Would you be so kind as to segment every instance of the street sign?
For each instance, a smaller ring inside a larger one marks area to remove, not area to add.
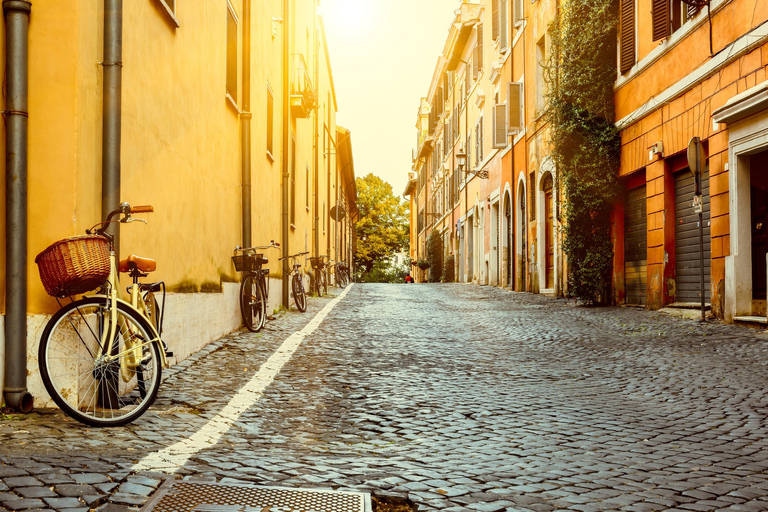
[[[689,168],[695,179],[696,194],[700,194],[700,176],[703,170],[706,159],[703,146],[699,137],[692,137],[689,142],[687,149],[687,159]]]
[[[703,200],[702,195],[698,194],[700,195],[694,195],[693,202],[692,200],[692,205],[694,209],[694,213],[703,213]]]

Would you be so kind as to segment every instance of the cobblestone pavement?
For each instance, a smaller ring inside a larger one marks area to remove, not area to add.
[[[421,510],[473,511],[626,510],[768,510],[768,367],[768,334],[739,327],[680,319],[630,308],[586,308],[565,300],[467,285],[359,285],[354,286],[313,333],[309,334],[256,403],[237,418],[225,434],[190,457],[175,473],[177,477],[292,487],[329,488],[408,497]],[[219,412],[290,334],[300,330],[329,300],[312,298],[307,313],[285,312],[259,335],[238,331],[168,371],[155,406],[133,425],[112,429],[86,428],[53,410],[4,418],[0,425],[0,504],[10,510],[40,510],[124,512],[138,509],[169,474],[133,469],[141,458],[189,437]]]

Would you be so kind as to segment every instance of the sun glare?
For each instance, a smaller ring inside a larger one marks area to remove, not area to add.
[[[372,14],[371,2],[367,0],[323,0],[320,5],[321,11],[328,25],[333,25],[336,29],[347,33],[350,35],[364,33],[366,29],[370,24]]]

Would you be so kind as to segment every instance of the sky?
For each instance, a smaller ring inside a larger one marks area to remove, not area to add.
[[[337,123],[351,131],[352,148],[356,177],[373,173],[392,185],[395,196],[401,196],[407,183],[407,174],[411,169],[416,137],[416,121],[421,98],[426,96],[438,58],[441,53],[460,0],[321,0],[319,10],[324,19],[337,100]]]

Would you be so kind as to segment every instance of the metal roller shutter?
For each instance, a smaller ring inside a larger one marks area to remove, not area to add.
[[[675,248],[676,302],[684,302],[701,303],[701,294],[698,214],[694,213],[692,203],[694,192],[694,179],[692,174],[687,170],[675,175]],[[705,171],[702,181],[703,205],[704,245],[704,277],[705,301],[710,302],[710,276],[711,252],[710,219],[709,176]]]
[[[646,288],[647,278],[647,225],[646,202],[646,185],[627,191],[624,219],[625,227],[624,259],[625,281],[625,303],[631,305],[646,305],[647,292]]]

